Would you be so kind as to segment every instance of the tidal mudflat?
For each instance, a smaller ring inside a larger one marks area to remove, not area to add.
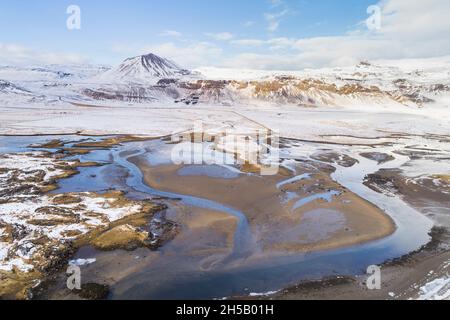
[[[434,144],[439,152],[427,151],[417,154],[420,145],[411,146],[411,138],[394,136],[379,143],[344,143],[358,138],[342,137],[342,144],[336,143],[337,137],[330,138],[334,144],[282,139],[278,174],[264,176],[244,165],[226,166],[200,164],[174,165],[169,151],[177,145],[163,138],[120,136],[91,137],[90,136],[1,137],[0,176],[2,187],[0,207],[2,296],[9,298],[46,298],[81,299],[97,295],[67,290],[65,270],[70,263],[80,265],[86,292],[98,290],[102,299],[155,299],[244,297],[266,292],[273,293],[308,281],[362,275],[369,265],[386,263],[415,252],[423,252],[429,243],[438,242],[440,247],[446,243],[445,232],[433,238],[433,220],[445,225],[448,221],[441,208],[447,208],[449,187],[445,169],[446,148],[442,137],[413,139],[415,143]],[[428,161],[443,163],[433,174],[421,172]],[[214,150],[227,156],[227,151],[213,146]],[[326,296],[330,291],[322,290],[317,294]]]

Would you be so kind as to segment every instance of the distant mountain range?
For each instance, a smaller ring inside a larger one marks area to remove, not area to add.
[[[233,105],[238,104],[281,104],[312,107],[330,106],[391,105],[419,107],[432,102],[450,92],[450,58],[444,59],[439,63],[433,63],[430,68],[414,68],[414,65],[390,66],[363,62],[353,67],[285,72],[275,72],[252,70],[236,70],[212,68],[205,68],[195,71],[180,67],[174,62],[151,53],[145,55],[128,58],[115,68],[90,65],[78,66],[0,67],[0,95],[2,104],[33,103],[57,104],[62,103],[107,104],[124,103],[177,103],[185,105],[208,104]]]

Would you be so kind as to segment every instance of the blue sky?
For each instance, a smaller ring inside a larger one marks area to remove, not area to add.
[[[75,57],[97,63],[116,64],[126,57],[152,51],[175,58],[191,68],[202,64],[215,65],[233,65],[240,58],[250,60],[253,55],[261,60],[261,67],[270,67],[272,57],[294,55],[302,45],[309,47],[311,43],[302,43],[302,39],[319,39],[327,37],[333,40],[345,37],[361,29],[361,24],[368,16],[366,11],[368,6],[377,4],[378,0],[244,0],[171,0],[161,1],[127,0],[81,0],[63,1],[45,0],[25,1],[21,0],[13,1],[0,0],[0,43],[3,47],[3,57],[12,46],[17,46],[20,52],[36,53],[36,57],[40,56]],[[77,4],[81,9],[81,30],[69,31],[66,27],[67,14],[65,9],[72,4]],[[384,0],[388,2],[401,2],[405,0]],[[256,67],[249,63],[249,67]]]

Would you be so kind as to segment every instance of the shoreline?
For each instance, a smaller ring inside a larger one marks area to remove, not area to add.
[[[420,299],[420,289],[435,278],[450,273],[450,250],[439,247],[450,238],[450,233],[448,229],[434,228],[431,234],[432,238],[428,244],[415,251],[398,258],[389,260],[381,264],[382,286],[380,290],[369,290],[366,285],[368,275],[354,275],[331,277],[301,282],[297,285],[286,288],[269,295],[262,296],[258,299],[265,300],[310,300],[314,299],[325,300],[399,300]],[[248,297],[236,297],[237,300],[246,299]]]

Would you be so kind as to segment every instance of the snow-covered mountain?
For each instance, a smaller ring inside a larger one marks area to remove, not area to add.
[[[156,84],[159,80],[169,78],[180,79],[189,77],[194,75],[192,72],[179,66],[172,61],[158,56],[152,53],[148,54],[129,58],[125,60],[117,67],[105,73],[99,77],[100,80],[114,82],[129,82],[147,84]]]
[[[294,71],[269,71],[204,68],[194,71],[190,71],[169,60],[153,54],[148,54],[127,59],[115,68],[88,65],[78,66],[44,66],[28,68],[22,67],[0,67],[0,91],[3,102],[8,101],[11,105],[20,96],[27,101],[53,104],[73,102],[92,104],[153,103],[177,103],[186,105],[207,104],[229,105],[244,104],[254,105],[267,104],[318,107],[327,106],[350,107],[367,106],[406,106],[417,108],[443,99],[450,100],[450,57],[430,62],[402,64],[395,65],[390,62],[362,63],[352,67]]]
[[[34,82],[67,82],[69,83],[78,82],[84,79],[89,79],[110,69],[106,66],[89,65],[57,65],[35,66],[0,66],[0,79],[4,79],[13,82],[31,83]]]
[[[92,78],[110,69],[106,66],[100,65],[55,65],[33,66],[0,66],[0,84],[1,104],[10,106],[36,103],[48,105],[53,105],[63,103],[74,100],[82,100],[87,98],[79,94],[79,88],[85,86]]]
[[[10,93],[11,94],[29,94],[31,93],[27,90],[23,88],[19,87],[12,83],[8,81],[2,80],[0,80],[0,92],[6,94]]]
[[[25,88],[8,81],[2,80],[0,78],[0,102],[2,106],[18,105],[29,104],[40,102],[44,102],[46,99],[45,95],[39,95]]]

